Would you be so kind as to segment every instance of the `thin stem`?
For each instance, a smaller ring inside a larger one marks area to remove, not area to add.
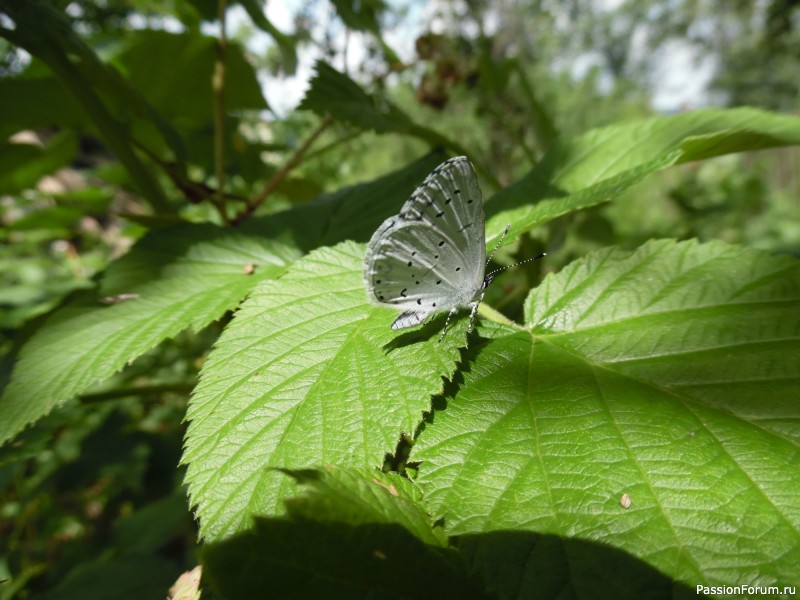
[[[354,130],[319,148],[307,153],[305,157],[307,160],[324,154],[344,143],[346,143],[362,135],[365,132],[362,130]]]
[[[246,207],[232,221],[233,224],[238,224],[250,217],[255,211],[266,199],[286,178],[292,170],[298,166],[305,156],[311,146],[322,133],[333,123],[333,118],[329,115],[322,120],[320,124],[297,150],[285,165],[267,181],[262,191],[248,202]]]
[[[229,224],[225,206],[225,189],[224,152],[225,142],[224,119],[225,112],[224,105],[224,96],[226,72],[225,67],[225,57],[227,44],[226,23],[226,10],[227,0],[218,0],[219,35],[217,41],[217,50],[212,83],[214,98],[214,148],[215,176],[217,181],[216,192],[212,195],[212,200],[218,211],[224,223]]]

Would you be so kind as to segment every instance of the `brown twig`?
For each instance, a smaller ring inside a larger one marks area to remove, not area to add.
[[[286,178],[292,170],[298,166],[305,156],[310,147],[316,140],[333,121],[332,117],[329,115],[323,119],[319,125],[305,141],[295,152],[285,165],[268,180],[260,193],[256,196],[247,202],[247,206],[232,220],[232,224],[236,225],[250,217],[255,211],[266,199]]]

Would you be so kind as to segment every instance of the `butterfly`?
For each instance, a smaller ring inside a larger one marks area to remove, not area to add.
[[[399,214],[385,220],[377,229],[369,242],[364,264],[364,277],[368,296],[373,303],[403,310],[391,325],[392,329],[397,330],[418,325],[437,312],[449,310],[441,340],[452,317],[461,309],[470,308],[470,319],[468,331],[472,331],[474,318],[486,288],[499,270],[485,274],[491,254],[487,260],[485,236],[485,220],[481,190],[473,167],[467,157],[461,156],[446,160],[432,171],[404,204]]]

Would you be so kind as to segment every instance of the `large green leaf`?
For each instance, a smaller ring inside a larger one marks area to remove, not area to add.
[[[423,412],[430,407],[430,396],[441,389],[441,376],[450,376],[464,338],[463,322],[454,328],[440,344],[437,340],[442,320],[398,338],[389,327],[397,312],[368,305],[362,277],[363,246],[346,242],[333,248],[321,248],[294,264],[278,282],[264,282],[247,298],[207,359],[188,411],[189,424],[183,461],[188,463],[187,480],[203,536],[212,541],[250,528],[252,516],[281,514],[285,497],[293,492],[295,485],[269,467],[298,469],[328,463],[361,467],[380,467],[386,454],[393,451],[402,432],[413,433]]]
[[[243,233],[210,226],[181,225],[156,231],[147,236],[127,255],[109,269],[101,289],[111,306],[104,305],[94,297],[77,301],[54,313],[23,348],[9,384],[0,400],[0,442],[7,440],[29,423],[48,413],[54,406],[85,391],[91,385],[108,377],[144,352],[189,326],[198,330],[233,308],[260,281],[278,276],[298,253],[283,244]]]
[[[501,235],[507,223],[513,223],[507,242],[511,241],[520,233],[565,214],[605,202],[654,172],[676,164],[737,152],[800,144],[800,118],[747,108],[731,110],[705,109],[669,117],[658,117],[592,130],[580,136],[557,143],[524,178],[493,196],[487,204],[487,240],[490,246]]]
[[[121,52],[114,57],[114,61],[125,73],[130,84],[161,112],[177,124],[186,127],[210,127],[213,122],[214,105],[212,83],[216,53],[216,42],[214,38],[195,33],[174,34],[162,31],[142,30],[129,35]],[[245,58],[240,46],[234,42],[228,44],[225,55],[226,80],[225,97],[225,111],[267,108],[255,71]]]
[[[800,585],[800,321],[800,262],[716,243],[658,241],[631,253],[612,249],[601,250],[549,277],[527,300],[526,327],[486,326],[467,352],[456,390],[422,433],[410,457],[421,462],[418,483],[435,515],[443,518],[449,534],[462,536],[474,566],[503,597],[553,596],[563,589],[583,590],[577,597],[594,597],[585,559],[598,553],[598,542],[625,552],[607,551],[601,563],[606,574],[625,573],[632,555],[685,585]],[[621,504],[626,493],[632,501],[628,509]],[[620,594],[636,598],[633,587]]]

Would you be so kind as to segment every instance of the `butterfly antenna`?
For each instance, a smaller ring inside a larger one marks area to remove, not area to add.
[[[536,256],[511,265],[499,268],[485,275],[485,282],[491,282],[494,275],[504,270],[524,264],[541,258],[548,255],[543,252]],[[486,265],[487,266],[505,238],[510,229],[510,224],[507,224],[505,229],[495,247],[489,256]]]
[[[526,259],[517,263],[503,267],[497,269],[487,274],[485,278],[492,278],[495,274],[508,269],[530,262],[540,259],[548,255],[543,252],[538,255],[534,257]]]
[[[496,252],[499,248],[510,229],[510,224],[507,224],[503,233],[492,251],[489,255],[485,266],[488,266],[492,258]]]

